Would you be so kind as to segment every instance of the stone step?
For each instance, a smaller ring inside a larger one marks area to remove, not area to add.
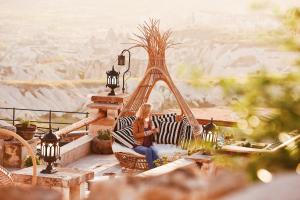
[[[89,170],[94,172],[94,179],[88,181],[87,186],[86,184],[85,190],[88,191],[92,186],[95,183],[108,180],[109,179],[116,176],[122,176],[124,175],[120,166],[117,160],[113,154],[107,155],[93,154],[89,154],[74,162],[67,165],[67,167],[79,169]]]
[[[78,160],[90,154],[91,154],[91,142],[93,138],[93,137],[89,135],[85,135],[61,147],[61,160],[59,161],[59,165],[62,166],[66,166],[71,163],[73,163]]]

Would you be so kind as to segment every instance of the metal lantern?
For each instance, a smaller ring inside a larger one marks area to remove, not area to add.
[[[128,58],[128,66],[126,70],[123,74],[122,85],[122,93],[125,93],[125,75],[129,72],[130,68],[131,58],[131,54],[129,50],[130,49],[125,49],[120,53],[122,54],[118,55],[118,65],[123,66],[125,65],[125,56],[123,54],[126,52],[128,52],[129,57]]]
[[[111,88],[111,92],[107,95],[111,96],[115,96],[115,94],[114,89],[118,87],[119,87],[119,75],[120,73],[116,71],[115,72],[114,66],[113,66],[111,71],[108,71],[106,72],[107,76],[107,82],[106,87],[107,87]]]
[[[122,55],[118,55],[118,65],[123,66],[125,65],[125,56],[121,54]]]
[[[59,140],[57,136],[52,132],[51,127],[49,131],[47,134],[46,133],[42,139],[41,137],[41,157],[46,163],[47,161],[47,165],[46,169],[42,170],[41,173],[50,174],[54,173],[57,171],[53,168],[53,164],[59,159],[60,159],[60,151]]]
[[[217,142],[218,135],[217,134],[216,129],[217,131],[217,127],[213,122],[213,118],[211,118],[211,122],[210,123],[206,125],[202,125],[203,128],[202,139],[207,142],[213,142],[213,143]]]

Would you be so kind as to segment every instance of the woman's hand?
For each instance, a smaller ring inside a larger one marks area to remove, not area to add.
[[[145,131],[145,136],[148,136],[153,134],[157,134],[159,131],[159,129],[157,128],[153,129],[152,129],[148,131]]]
[[[157,132],[159,132],[159,128],[155,128],[155,130],[154,128],[155,132],[159,133]]]
[[[146,136],[152,135],[154,132],[151,130],[147,131],[145,131],[144,134]]]
[[[150,131],[154,132],[152,133],[155,134],[159,133],[159,128],[155,128]]]

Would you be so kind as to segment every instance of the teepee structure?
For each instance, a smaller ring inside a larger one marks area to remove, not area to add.
[[[168,48],[174,45],[170,38],[172,32],[168,30],[168,31],[161,33],[158,20],[150,20],[149,24],[146,22],[138,27],[142,35],[135,35],[137,39],[133,39],[135,47],[142,47],[147,51],[148,55],[148,65],[144,77],[135,90],[131,95],[127,103],[124,107],[119,116],[119,117],[131,115],[136,113],[141,105],[147,102],[150,95],[155,85],[158,81],[162,81],[166,83],[169,88],[174,95],[181,110],[181,114],[185,116],[189,122],[192,127],[193,132],[194,136],[199,135],[201,131],[201,127],[198,123],[190,109],[182,96],[172,80],[167,68],[165,60],[165,53]]]

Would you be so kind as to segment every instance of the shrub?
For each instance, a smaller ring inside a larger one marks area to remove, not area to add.
[[[111,140],[111,135],[112,135],[110,130],[108,129],[104,130],[101,130],[97,131],[97,138],[101,140]]]

